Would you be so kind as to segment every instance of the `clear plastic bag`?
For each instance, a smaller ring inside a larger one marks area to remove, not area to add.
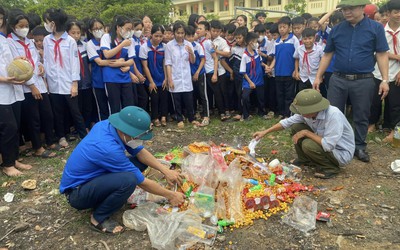
[[[207,218],[211,217],[214,213],[215,205],[215,190],[216,189],[205,186],[201,186],[198,190],[194,195],[193,200],[193,204],[195,208],[195,212],[197,210],[203,217]]]
[[[244,217],[242,206],[241,191],[243,188],[243,181],[242,172],[240,166],[240,161],[238,158],[232,161],[228,169],[223,174],[220,178],[220,183],[216,191],[217,202],[215,211],[216,215],[219,219],[232,220],[238,221],[243,219]]]
[[[142,204],[146,202],[146,197],[148,193],[139,187],[136,187],[134,191],[130,197],[128,198],[127,203],[130,204],[138,204],[136,205]]]
[[[305,233],[311,230],[315,229],[316,222],[317,208],[317,202],[310,198],[306,196],[299,196],[294,199],[293,206],[289,210],[289,211],[282,219],[283,222]]]
[[[189,180],[199,185],[204,185],[215,188],[217,184],[217,179],[215,178],[214,163],[213,159],[209,155],[201,154],[193,154],[186,157],[183,162],[182,167],[182,174],[186,176]]]
[[[213,235],[204,229],[203,230],[202,220],[200,216],[189,210],[183,212],[169,213],[154,203],[148,202],[148,203],[141,205],[134,209],[125,211],[123,215],[123,222],[126,227],[134,229],[138,231],[142,231],[147,228],[152,247],[160,250],[181,249],[183,246],[183,249],[190,247],[200,241],[204,242],[213,243],[213,241],[208,241],[207,234]]]

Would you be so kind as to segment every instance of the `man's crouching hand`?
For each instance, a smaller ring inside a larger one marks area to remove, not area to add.
[[[183,180],[179,172],[178,172],[174,170],[166,169],[163,171],[163,175],[164,173],[166,179],[170,185],[173,185],[174,183],[178,183],[176,184],[181,185]]]

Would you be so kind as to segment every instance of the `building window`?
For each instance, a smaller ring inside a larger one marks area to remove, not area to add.
[[[257,0],[257,7],[262,7],[262,2],[264,1],[260,0]]]

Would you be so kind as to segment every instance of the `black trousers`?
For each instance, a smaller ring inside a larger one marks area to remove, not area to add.
[[[212,83],[211,79],[213,74],[206,74],[206,76],[207,86],[212,90],[214,97],[216,106],[220,115],[225,113],[225,105],[223,93],[225,85],[226,85],[226,74],[224,74],[220,76],[218,76],[218,80],[216,83]]]
[[[106,92],[108,99],[111,114],[117,113],[118,112],[123,108],[134,105],[133,92],[132,87],[132,83],[105,83],[106,88]]]
[[[389,128],[393,129],[396,125],[396,124],[400,122],[400,86],[396,85],[393,81],[390,84],[390,90],[385,100],[385,107],[388,106],[389,121],[388,124]]]
[[[100,121],[108,119],[108,118],[110,114],[108,102],[108,100],[105,89],[103,88],[93,88],[94,94],[98,112],[98,118]]]
[[[148,104],[149,106],[149,102],[148,87],[144,84],[136,84],[137,94],[137,100],[138,98],[137,106],[147,111],[149,111]]]
[[[175,108],[175,112],[177,117],[177,121],[179,122],[183,121],[183,111],[182,113],[183,108],[185,108],[186,112],[186,114],[185,114],[189,121],[190,122],[194,121],[193,99],[193,93],[192,91],[190,92],[186,92],[172,93],[172,96]],[[182,103],[183,105],[184,107],[182,107]]]
[[[243,79],[243,75],[238,72],[234,71],[234,93],[236,96],[235,100],[236,99],[237,100],[236,105],[236,107],[235,107],[239,114],[242,114],[243,110],[242,97],[242,91]]]
[[[275,112],[277,112],[277,102],[276,98],[277,98],[276,90],[276,86],[275,77],[271,77],[267,76],[263,79],[265,79],[265,92],[266,106],[267,110]]]
[[[289,108],[291,103],[293,102],[295,95],[295,85],[294,80],[290,77],[277,77],[275,78],[276,82],[277,98],[278,110],[278,114],[284,116],[284,117],[288,117],[290,116],[290,112]]]
[[[201,116],[204,117],[208,117],[210,116],[209,111],[209,105],[207,91],[207,87],[205,74],[200,74],[198,80],[193,82],[194,93],[198,98],[202,107],[202,112]],[[196,105],[193,106],[196,107]]]
[[[256,88],[254,89],[247,88],[243,88],[242,98],[243,108],[243,117],[244,119],[248,118],[250,114],[251,102],[251,98],[250,98],[252,93],[255,92],[257,97],[258,114],[261,116],[265,115],[265,96],[264,98],[265,91],[265,87],[264,85],[256,86]]]
[[[312,84],[309,80],[305,81],[307,82],[299,81],[298,86],[298,92],[299,92],[305,89],[312,89]]]
[[[235,92],[235,88],[234,86],[235,84],[234,79],[232,80],[229,78],[231,77],[226,74],[225,80],[225,84],[222,87],[223,91],[223,95],[225,106],[225,110],[228,111],[233,111],[235,106],[234,101]]]
[[[382,103],[381,96],[378,94],[379,90],[379,86],[381,82],[381,80],[374,78],[375,85],[374,90],[374,94],[371,106],[369,121],[369,124],[375,124],[379,122],[382,112]],[[384,114],[384,118],[383,127],[388,128],[392,128],[390,125],[390,115],[388,101],[388,97],[385,98]],[[395,86],[394,82],[390,84],[390,89],[389,94],[392,90],[392,85],[393,87]],[[400,96],[397,97],[400,98]]]
[[[15,162],[18,158],[19,144],[19,140],[17,120],[16,115],[14,112],[12,105],[0,105],[0,151],[2,155],[2,162],[1,167],[10,167],[15,165]]]
[[[168,113],[168,93],[169,93],[167,89],[164,90],[162,86],[158,87],[157,88],[157,92],[153,91],[150,93],[151,109],[151,119],[153,120],[158,119],[161,117],[167,117]]]
[[[50,94],[50,99],[53,111],[54,119],[54,124],[55,132],[57,139],[59,139],[66,136],[65,131],[67,131],[66,126],[70,126],[64,123],[66,110],[68,110],[71,116],[76,130],[80,138],[84,138],[87,133],[83,118],[79,110],[78,97],[73,97],[72,99],[70,95]]]
[[[22,103],[22,110],[29,124],[29,135],[31,139],[32,144],[32,148],[35,150],[39,149],[42,145],[40,136],[40,132],[43,131],[45,135],[45,140],[47,145],[51,145],[55,142],[54,131],[54,120],[53,113],[50,101],[49,94],[45,93],[42,94],[42,100],[36,100],[31,93],[25,93],[25,99]]]
[[[94,123],[92,113],[93,115],[93,92],[91,88],[87,89],[84,89],[78,90],[78,102],[80,113],[81,113],[84,120],[85,126],[85,127],[89,129],[92,122]]]

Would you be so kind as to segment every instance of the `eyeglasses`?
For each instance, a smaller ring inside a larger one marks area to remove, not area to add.
[[[132,138],[135,139],[139,139],[144,136],[152,132],[153,128],[151,128],[147,130]]]

